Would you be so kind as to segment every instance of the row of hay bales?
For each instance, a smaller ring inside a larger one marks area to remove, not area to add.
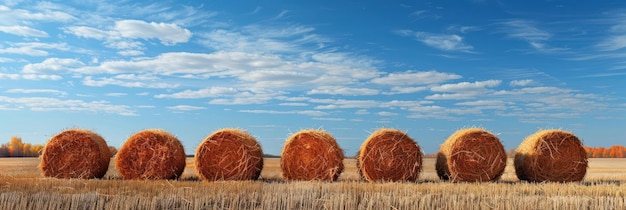
[[[588,165],[586,153],[580,140],[572,133],[560,130],[542,130],[527,137],[516,150],[514,165],[517,177],[521,180],[540,182],[546,181],[565,182],[580,181],[584,178]],[[441,146],[437,155],[436,170],[439,177],[444,180],[470,182],[478,182],[498,180],[506,168],[507,155],[503,146],[497,136],[481,128],[467,128],[456,131]],[[263,152],[257,140],[245,131],[237,129],[221,129],[210,134],[198,145],[195,155],[195,166],[199,177],[206,181],[225,180],[254,180],[259,178],[263,165]],[[115,167],[124,179],[175,179],[181,176],[186,164],[186,158],[183,146],[176,137],[164,130],[152,129],[132,134],[118,152],[115,158]],[[422,170],[422,160],[423,154],[417,142],[400,130],[383,128],[371,134],[361,146],[356,157],[358,171],[363,178],[369,181],[417,181]],[[70,129],[53,136],[47,143],[42,153],[40,168],[44,176],[60,178],[101,178],[106,174],[111,156],[105,141],[102,137],[88,130],[78,129]],[[284,180],[318,180],[335,181],[343,171],[343,152],[332,135],[322,130],[302,130],[290,136],[285,143],[281,155],[280,166]]]

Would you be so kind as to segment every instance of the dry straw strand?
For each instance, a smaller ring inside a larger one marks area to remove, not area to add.
[[[494,181],[499,179],[504,172],[506,165],[507,157],[506,152],[498,137],[483,129],[479,128],[468,128],[461,129],[452,134],[441,146],[437,155],[436,166],[436,170],[439,177],[444,180],[472,182]]]
[[[396,129],[381,128],[370,135],[361,146],[356,156],[357,162],[357,167],[360,174],[363,178],[369,181],[415,181],[418,179],[422,169],[422,161],[423,155],[421,149],[417,143],[410,137],[406,133]]]
[[[201,179],[209,181],[224,180],[254,180],[259,177],[263,166],[263,152],[261,147],[257,140],[247,132],[239,129],[229,128],[218,130],[207,136],[197,148],[195,158],[196,170]]]
[[[587,154],[580,139],[570,132],[553,129],[541,130],[527,137],[519,146],[516,151],[514,162],[517,177],[521,180],[525,180],[535,182],[551,181],[556,182],[569,182],[582,181],[585,177],[588,165],[588,161]]]
[[[130,136],[118,152],[115,159],[117,169],[124,179],[176,179],[181,175],[185,167],[186,156],[183,145],[176,137],[164,130],[156,129],[150,129],[141,131]]]
[[[323,130],[316,130],[311,129],[299,131],[288,138],[282,150],[280,164],[282,172],[282,177],[286,180],[312,180],[335,181],[343,171],[344,167],[343,162],[344,157],[343,150],[340,148],[335,139],[331,134]]]
[[[111,156],[105,140],[99,135],[91,131],[77,128],[63,131],[49,139],[44,148],[40,157],[41,161],[39,167],[45,177],[65,178],[81,178],[85,179],[94,178],[102,178],[106,173],[108,169]]]

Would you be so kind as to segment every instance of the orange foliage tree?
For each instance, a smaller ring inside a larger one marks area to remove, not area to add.
[[[626,158],[626,147],[624,146],[619,145],[615,145],[608,148],[602,147],[585,147],[585,149],[588,155],[588,157],[593,158]]]
[[[39,156],[40,151],[43,149],[43,145],[37,144],[33,145],[28,143],[23,143],[21,137],[12,136],[9,143],[0,145],[0,157],[35,157]]]

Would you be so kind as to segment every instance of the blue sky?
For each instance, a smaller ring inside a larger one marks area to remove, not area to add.
[[[278,1],[164,1],[157,3],[138,1],[66,1],[40,2],[11,0],[0,2],[0,138],[8,142],[11,136],[21,136],[25,142],[42,143],[64,129],[76,127],[92,130],[102,135],[110,144],[119,148],[132,133],[151,128],[164,129],[179,137],[190,155],[202,139],[219,128],[232,127],[248,130],[262,145],[265,153],[279,154],[286,137],[302,129],[322,128],[334,135],[348,156],[354,155],[363,141],[375,130],[382,127],[404,129],[428,153],[434,153],[442,142],[457,129],[478,126],[497,134],[507,149],[516,148],[524,138],[540,129],[558,128],[574,132],[588,146],[607,146],[624,143],[626,130],[626,4],[621,1],[443,1],[426,2],[400,1],[390,2]]]

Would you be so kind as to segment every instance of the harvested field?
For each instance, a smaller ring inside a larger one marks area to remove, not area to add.
[[[259,181],[230,181],[202,182],[196,175],[192,158],[187,158],[187,166],[180,180],[123,180],[111,163],[109,171],[103,179],[75,180],[44,178],[37,169],[38,158],[6,158],[0,160],[0,209],[126,209],[130,208],[149,209],[345,209],[430,209],[434,208],[453,209],[595,209],[599,208],[614,209],[626,209],[625,195],[626,191],[626,159],[590,159],[588,174],[583,182],[563,183],[542,183],[520,182],[514,172],[512,159],[509,159],[504,173],[500,181],[484,183],[453,183],[440,181],[435,171],[435,158],[424,158],[424,167],[418,182],[392,182],[368,183],[359,177],[354,159],[344,159],[345,169],[337,182],[304,181],[286,182],[282,180],[279,159],[272,158],[264,160],[265,164]]]

